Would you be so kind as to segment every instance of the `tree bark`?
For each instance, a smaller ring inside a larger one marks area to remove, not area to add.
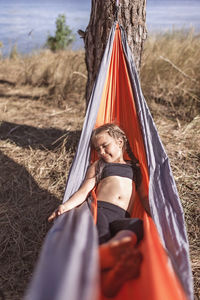
[[[86,99],[87,103],[88,103],[92,89],[100,64],[104,51],[109,34],[111,28],[115,19],[116,13],[116,0],[92,0],[90,20],[84,35],[84,38],[86,55],[85,57],[88,74],[88,78],[86,90]],[[143,43],[147,36],[146,23],[146,0],[119,0],[118,21],[123,27],[127,35],[128,43],[133,54],[135,59],[136,67],[139,73],[141,62],[141,58],[143,47]]]

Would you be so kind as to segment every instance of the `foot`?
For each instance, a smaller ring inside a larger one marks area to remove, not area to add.
[[[121,257],[127,249],[132,248],[135,246],[135,240],[130,236],[126,236],[128,237],[124,237],[119,240],[111,240],[107,243],[101,245],[99,248],[100,259],[101,269],[102,270],[114,267],[114,266],[121,258]]]
[[[131,248],[128,249],[126,249],[118,262],[112,269],[105,271],[104,270],[101,274],[102,282],[102,288],[103,294],[107,297],[114,297],[119,291],[125,282],[126,282],[131,279],[135,279],[135,278],[139,277],[140,272],[140,268],[142,260],[142,256],[141,252],[137,249]]]

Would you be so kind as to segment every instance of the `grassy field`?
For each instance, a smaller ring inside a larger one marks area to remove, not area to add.
[[[4,293],[7,300],[16,300],[21,299],[32,272],[45,236],[50,226],[47,221],[47,217],[62,200],[67,176],[80,134],[84,118],[85,102],[85,89],[87,74],[84,58],[84,51],[73,52],[69,51],[54,53],[46,50],[26,57],[17,56],[0,60],[0,186],[0,222],[1,226],[0,239],[0,265],[0,288]],[[146,42],[140,74],[143,91],[153,116],[163,143],[169,156],[180,196],[183,205],[190,246],[191,259],[194,278],[195,296],[197,300],[200,290],[200,255],[199,234],[200,164],[200,152],[199,148],[200,132],[200,38],[191,33],[178,32],[171,34],[152,36]]]

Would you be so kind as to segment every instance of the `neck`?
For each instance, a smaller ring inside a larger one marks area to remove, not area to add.
[[[124,159],[122,158],[124,157],[118,159],[114,162],[116,163],[120,163],[122,164],[126,163]]]

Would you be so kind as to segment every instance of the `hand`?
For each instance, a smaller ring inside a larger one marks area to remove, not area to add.
[[[62,204],[60,205],[59,206],[49,217],[48,220],[50,222],[54,220],[54,219],[62,214],[66,211],[65,208],[66,207]]]

